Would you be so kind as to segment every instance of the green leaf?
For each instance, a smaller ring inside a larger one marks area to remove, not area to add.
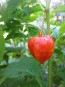
[[[62,53],[61,49],[57,48],[55,48],[54,52],[55,50],[55,53],[62,55]]]
[[[65,33],[65,23],[63,23],[60,28],[60,34],[63,35],[61,34]]]
[[[59,36],[59,27],[54,27],[56,28],[52,29],[52,34],[57,40]]]
[[[39,5],[34,5],[36,6],[32,6],[30,9],[31,13],[38,12],[38,11],[42,11],[42,10]]]
[[[23,49],[20,47],[7,47],[5,48],[7,53],[15,52],[19,52]]]
[[[21,3],[25,1],[23,0],[9,0],[7,4],[7,6],[4,12],[3,11],[2,20],[7,20],[8,18],[11,14],[16,8],[19,4],[23,4]]]
[[[37,12],[42,11],[39,5],[36,5],[31,7],[27,6],[23,8],[23,12],[24,16],[27,16],[33,13]]]
[[[53,12],[65,12],[65,5],[61,5],[63,6],[59,6],[53,10],[55,11]]]
[[[35,81],[36,80],[29,77],[25,78],[27,77],[23,78],[19,78],[21,77],[17,78],[13,78],[15,79],[9,78],[11,79],[6,79],[0,86],[1,87],[40,87],[39,84]]]
[[[31,76],[36,80],[40,87],[42,87],[42,81],[40,79],[40,70],[38,69],[40,69],[39,65],[39,61],[38,63],[34,58],[23,58],[15,62],[10,64],[2,71],[2,75],[5,77],[10,78],[15,78],[22,77],[22,78],[26,77]],[[26,86],[25,85],[24,83],[24,86],[25,87],[28,87]],[[24,80],[24,82],[25,82],[25,81]],[[30,83],[30,85],[31,85],[31,84]]]
[[[14,29],[19,30],[17,29],[22,28],[22,26],[19,20],[12,18],[10,19],[5,23],[7,27],[7,30],[11,30],[11,29],[15,31]]]
[[[4,52],[5,50],[5,43],[3,35],[3,31],[1,29],[0,32],[0,63],[2,61]]]
[[[26,38],[27,36],[22,33],[18,33],[12,32],[11,33],[7,35],[6,40],[10,39],[13,38],[11,39],[16,38]]]
[[[32,25],[28,25],[28,31],[30,36],[35,36],[39,35],[39,29],[36,27]]]
[[[40,72],[39,69],[39,63],[33,58],[23,58],[21,59],[17,62],[12,63],[7,66],[7,68],[5,68],[4,72],[3,70],[3,75],[7,77],[12,78],[20,76],[21,74],[24,75],[24,74],[27,75],[28,74],[33,76],[38,77]]]
[[[65,67],[62,66],[62,69],[61,67],[58,73],[58,74],[62,79],[64,82],[65,80],[64,76],[65,78]]]

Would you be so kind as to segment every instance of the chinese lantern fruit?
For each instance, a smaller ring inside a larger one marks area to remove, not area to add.
[[[28,48],[33,57],[41,63],[43,63],[49,59],[52,55],[54,50],[54,43],[53,38],[49,35],[42,36],[42,34],[39,34],[41,35],[37,37],[33,37],[28,40]]]

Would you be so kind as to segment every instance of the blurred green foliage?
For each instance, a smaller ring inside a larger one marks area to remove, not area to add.
[[[0,13],[2,17],[0,18],[0,22],[4,22],[4,24],[0,25],[0,87],[34,87],[48,87],[48,68],[47,69],[48,62],[45,63],[40,65],[37,61],[33,59],[28,50],[27,46],[27,42],[30,37],[34,36],[38,36],[40,28],[36,26],[41,25],[39,24],[35,26],[35,25],[31,23],[36,20],[38,17],[45,16],[45,11],[43,11],[36,0],[8,0],[6,4],[5,3],[4,8],[1,8],[0,11],[2,13]],[[51,27],[50,28],[52,37],[53,36],[55,43],[55,48],[54,53],[52,57],[53,65],[53,84],[57,86],[57,87],[62,84],[65,86],[65,52],[65,22],[58,23],[58,22],[53,19],[54,17],[54,12],[61,11],[61,12],[64,11],[65,13],[65,6],[61,6],[57,8],[55,8],[53,12],[50,12],[50,24],[53,26]],[[46,26],[45,24],[43,33],[46,34]],[[44,19],[46,25],[46,18],[45,20]],[[6,34],[6,38],[5,36]]]

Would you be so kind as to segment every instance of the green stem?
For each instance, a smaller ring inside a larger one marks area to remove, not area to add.
[[[52,87],[52,61],[51,58],[48,62],[48,87]],[[49,9],[46,9],[46,13],[47,25],[47,34],[50,34],[50,18],[49,13]]]
[[[50,6],[51,0],[46,0],[46,9],[50,8]]]
[[[52,60],[51,58],[48,62],[48,87],[52,87]]]
[[[46,15],[47,27],[47,34],[50,34],[50,20],[49,9],[46,9]]]

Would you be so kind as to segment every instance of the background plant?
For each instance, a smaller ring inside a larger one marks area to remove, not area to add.
[[[29,37],[36,36],[39,34],[39,29],[40,31],[41,23],[38,27],[38,25],[33,25],[35,24],[31,22],[35,21],[39,16],[41,16],[43,20],[43,17],[45,17],[45,9],[43,12],[44,7],[42,4],[41,6],[43,6],[43,10],[40,6],[41,2],[40,4],[38,1],[34,0],[24,0],[8,0],[0,10],[0,14],[2,17],[1,16],[0,21],[4,24],[0,24],[0,86],[3,87],[22,87],[20,86],[27,87],[33,87],[35,83],[35,87],[48,87],[48,61],[45,63],[41,65],[35,60],[32,57],[29,52],[27,48],[27,42]],[[63,10],[65,7],[65,6],[59,6],[59,7],[54,9],[52,14],[52,11],[50,11],[50,25],[51,23],[50,30],[51,34],[53,37],[55,41],[55,50],[52,58],[53,64],[52,66],[53,82],[52,82],[55,87],[60,85],[65,86],[65,52],[65,31],[64,26],[65,28],[65,23],[64,21],[60,23],[59,23],[54,20],[51,19],[54,18],[55,11],[56,12],[58,11],[65,12],[65,10]],[[44,27],[43,34],[46,34],[47,33],[46,18],[44,18],[44,23],[45,21]],[[6,34],[6,38],[5,36]]]

